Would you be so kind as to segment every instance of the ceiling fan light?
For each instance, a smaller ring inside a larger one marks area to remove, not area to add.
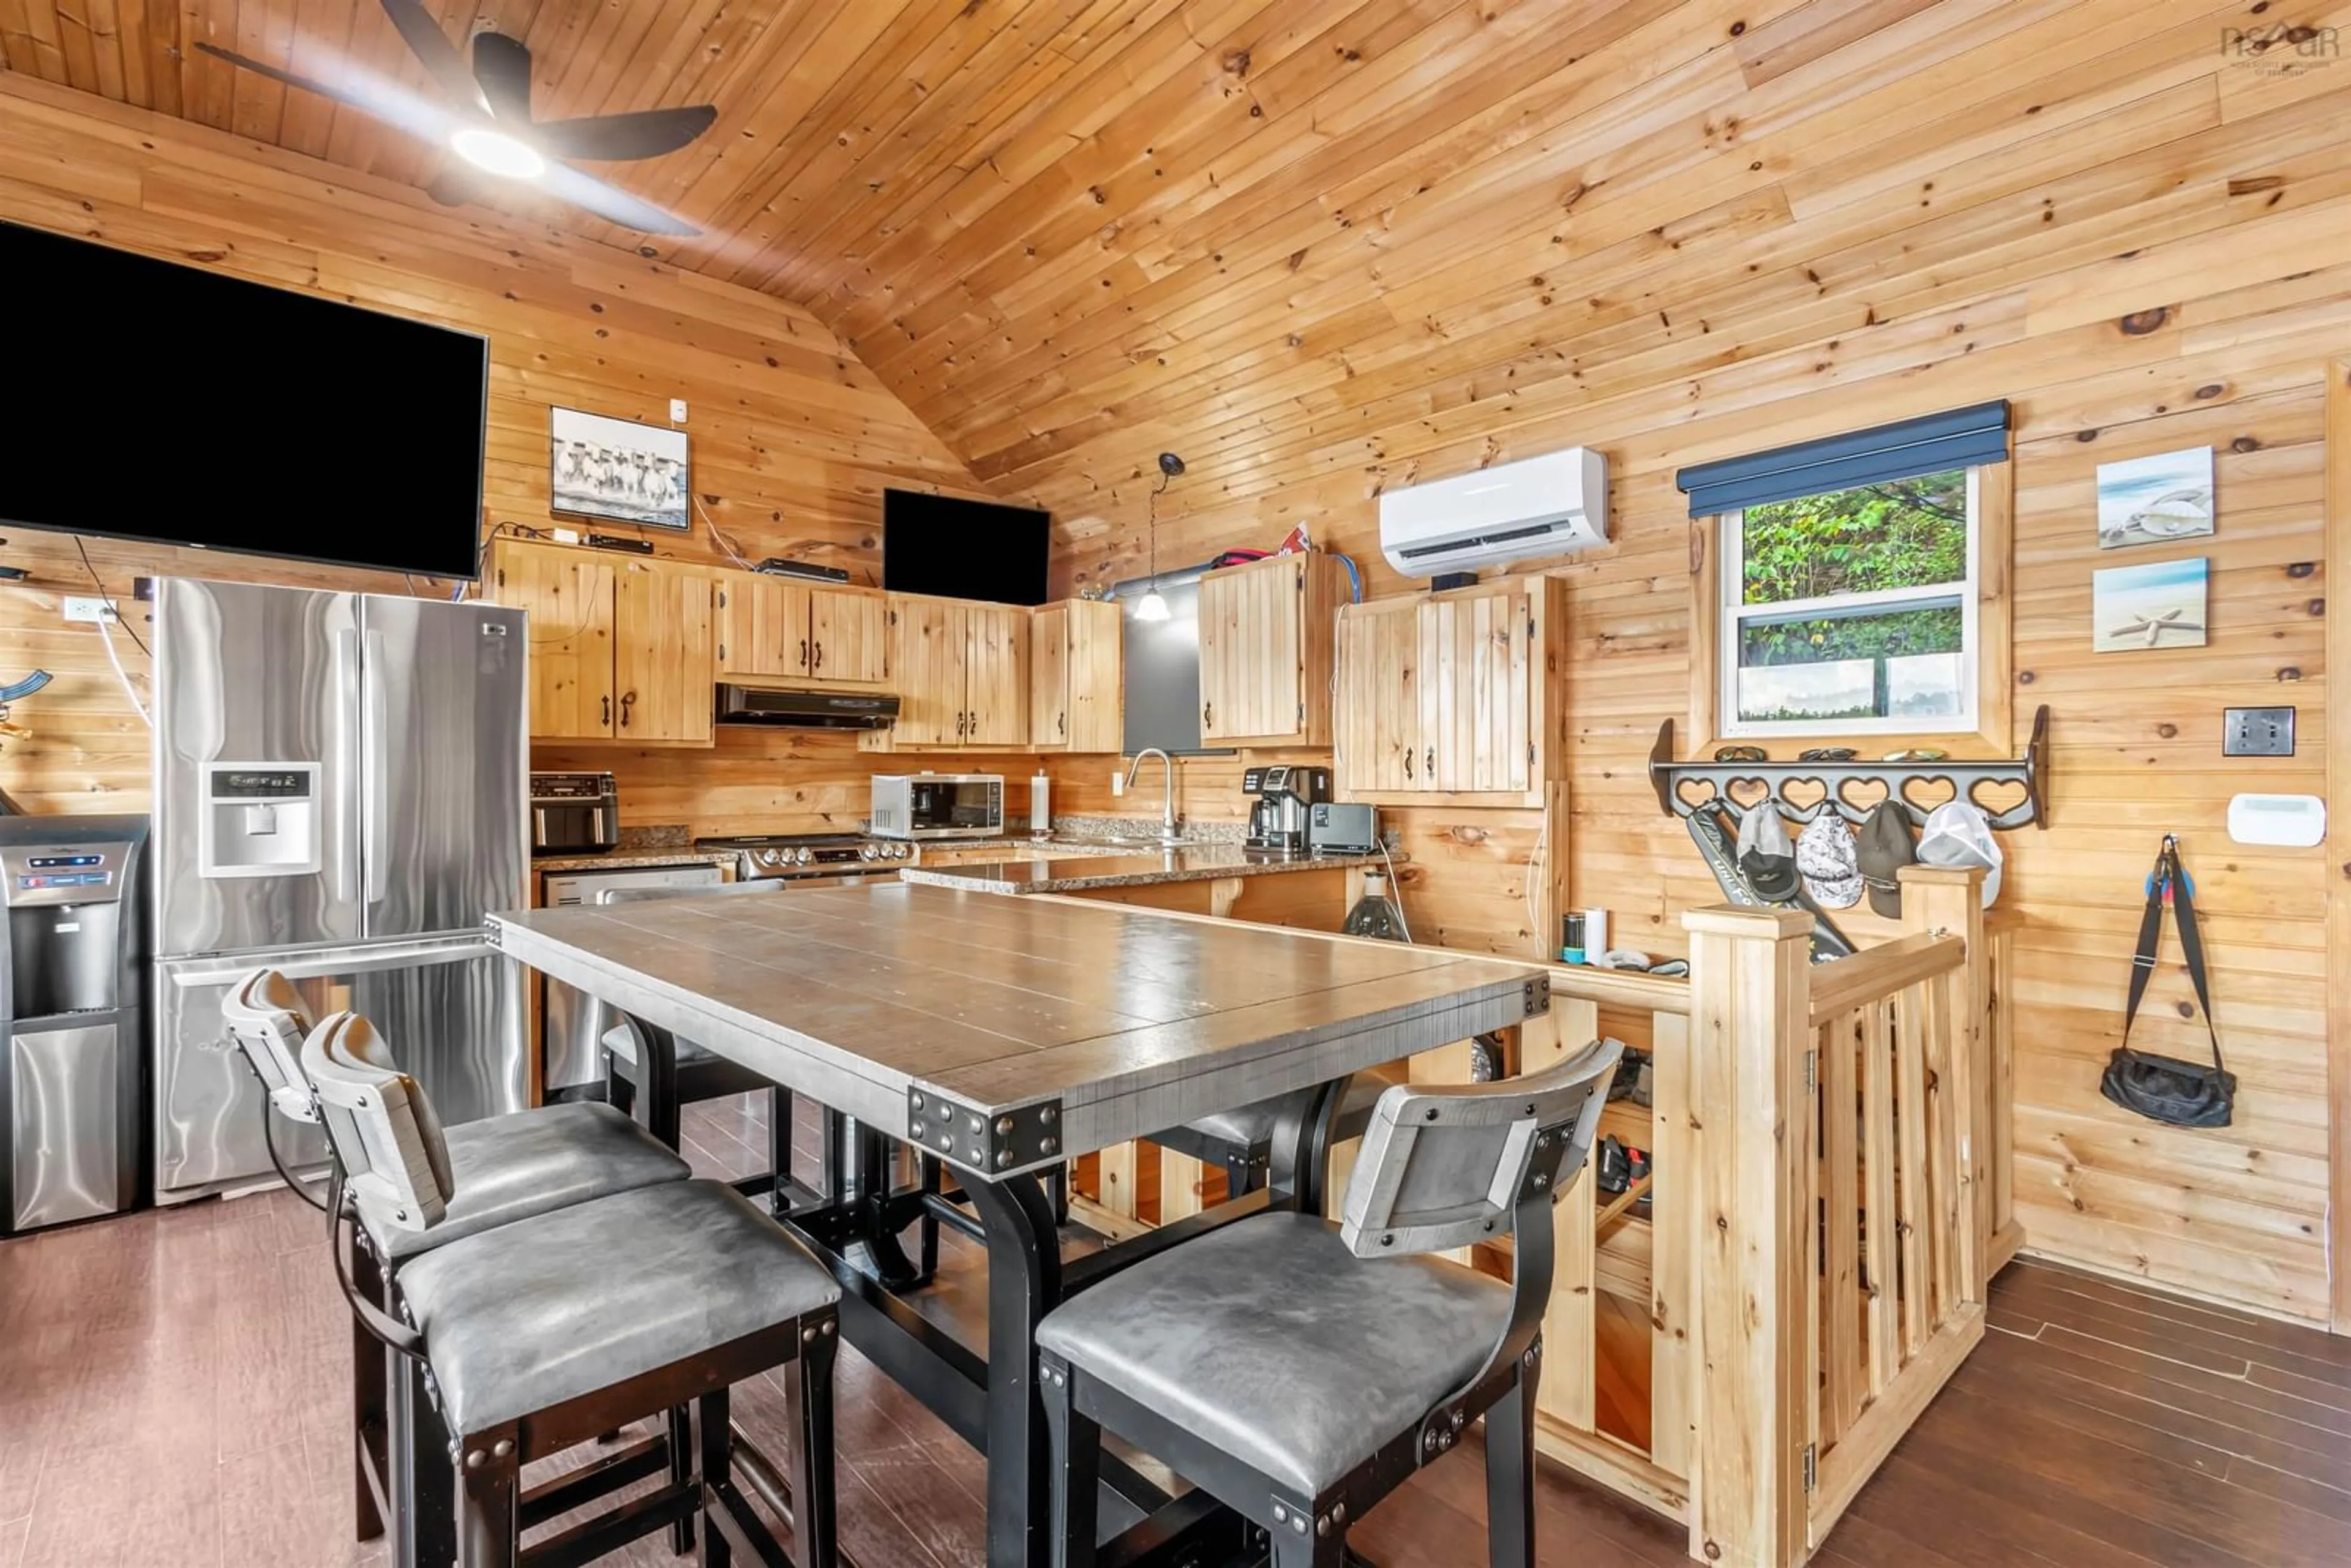
[[[1138,622],[1152,623],[1165,622],[1170,619],[1170,610],[1166,601],[1155,587],[1148,591],[1136,605],[1134,614]]]
[[[452,149],[468,162],[487,172],[505,178],[528,181],[537,179],[547,171],[547,160],[535,148],[502,131],[480,127],[466,127],[451,133]]]

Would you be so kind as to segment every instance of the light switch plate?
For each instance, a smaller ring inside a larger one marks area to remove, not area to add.
[[[2231,707],[2224,710],[2223,755],[2227,757],[2290,757],[2295,754],[2295,708],[2288,707]]]

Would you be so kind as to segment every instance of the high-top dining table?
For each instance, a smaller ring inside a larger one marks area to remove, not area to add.
[[[659,1064],[683,1037],[828,1108],[828,1173],[821,1191],[789,1183],[788,1218],[841,1280],[843,1336],[986,1455],[990,1568],[1037,1568],[1050,1561],[1048,1439],[1035,1385],[1035,1326],[1058,1302],[1124,1266],[1272,1204],[1313,1207],[1338,1094],[1350,1073],[1515,1024],[1549,1008],[1544,972],[1504,960],[1074,899],[1023,898],[895,883],[843,886],[759,899],[697,897],[495,915],[491,937],[510,957],[602,1000],[632,1019]],[[1286,1097],[1270,1188],[1125,1242],[1064,1260],[1042,1178],[1078,1155],[1276,1095]],[[923,1215],[959,1217],[940,1192],[898,1179],[900,1145],[927,1153],[954,1173],[988,1254],[987,1352],[983,1355],[935,1324],[912,1304],[927,1274],[900,1249],[898,1235]],[[1107,1464],[1107,1563],[1165,1563],[1243,1545],[1238,1519],[1197,1490],[1175,1499],[1128,1466]]]

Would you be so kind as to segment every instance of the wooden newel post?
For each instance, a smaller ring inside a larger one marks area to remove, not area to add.
[[[1794,1568],[1809,1552],[1804,1463],[1815,1386],[1809,1298],[1817,1291],[1813,1186],[1815,1118],[1808,1078],[1810,916],[1800,912],[1716,906],[1685,914],[1691,946],[1689,1199],[1698,1209],[1694,1247],[1698,1362],[1694,1452],[1691,1464],[1690,1556],[1736,1568]]]
[[[1903,923],[1912,932],[1949,934],[1966,941],[1966,964],[1929,982],[1931,1016],[1949,1023],[1949,1061],[1931,1059],[1928,1067],[1941,1082],[1935,1092],[1938,1126],[1949,1116],[1957,1159],[1961,1223],[1958,1223],[1957,1300],[1985,1301],[1986,1268],[1995,1221],[1992,1201],[1994,1187],[1987,1164],[1992,1146],[1993,1113],[1990,1045],[1985,1036],[1991,977],[1981,900],[1983,869],[1912,865],[1900,870]]]

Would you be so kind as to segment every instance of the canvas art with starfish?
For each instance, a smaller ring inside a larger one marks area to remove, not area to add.
[[[2201,647],[2207,643],[2208,559],[2192,558],[2096,571],[2094,576],[2094,648],[2098,653]]]

